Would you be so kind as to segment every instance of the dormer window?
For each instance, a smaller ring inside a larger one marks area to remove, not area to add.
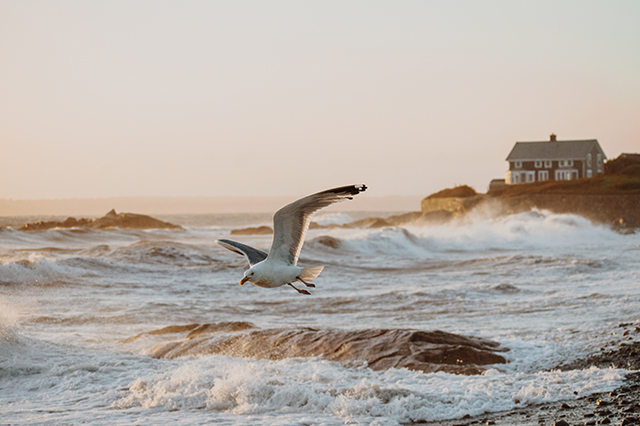
[[[522,168],[522,161],[515,161],[515,168]]]
[[[536,160],[535,163],[535,168],[541,168],[542,166],[542,160]]]

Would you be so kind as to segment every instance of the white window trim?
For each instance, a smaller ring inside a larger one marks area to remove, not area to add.
[[[555,174],[555,180],[574,180],[573,176],[575,172],[576,178],[576,180],[579,175],[578,171],[575,169],[556,169]]]
[[[535,160],[535,164],[534,162],[535,168],[541,168],[543,164],[542,160]]]
[[[551,168],[552,166],[552,160],[545,160],[544,163],[544,167],[547,168]]]
[[[522,161],[515,161],[514,163],[514,167],[518,169],[522,168]]]

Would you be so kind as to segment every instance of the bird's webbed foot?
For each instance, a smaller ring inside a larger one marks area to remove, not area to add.
[[[287,284],[289,285],[293,288],[299,293],[308,295],[312,295],[308,291],[303,289],[299,289],[294,286],[290,283]]]
[[[308,287],[315,288],[316,286],[316,285],[312,283],[308,283],[299,277],[296,278],[296,279],[304,284]]]

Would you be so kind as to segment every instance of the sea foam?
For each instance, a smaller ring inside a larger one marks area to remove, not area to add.
[[[279,361],[244,359],[213,355],[184,360],[156,373],[137,378],[129,386],[128,391],[111,405],[123,409],[142,407],[149,409],[174,410],[199,409],[229,412],[239,415],[272,414],[285,415],[318,415],[318,424],[335,424],[336,417],[362,424],[368,424],[372,418],[383,417],[391,423],[421,420],[433,421],[507,410],[532,404],[574,399],[590,393],[609,390],[620,384],[624,376],[623,370],[593,368],[586,370],[562,372],[556,371],[509,375],[492,370],[480,376],[458,376],[444,373],[424,374],[404,369],[393,369],[376,372],[366,367],[346,368],[340,364],[321,360],[296,358]]]

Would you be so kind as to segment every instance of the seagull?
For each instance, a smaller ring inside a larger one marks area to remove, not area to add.
[[[361,184],[330,189],[307,196],[285,206],[276,212],[273,218],[274,234],[271,248],[268,254],[263,251],[238,242],[226,239],[217,239],[216,243],[234,252],[245,256],[249,262],[250,268],[245,273],[239,285],[243,285],[247,281],[264,288],[272,288],[288,285],[295,289],[298,293],[310,295],[307,290],[297,288],[291,283],[296,282],[304,283],[307,287],[315,287],[311,280],[315,279],[323,270],[323,266],[304,268],[297,266],[298,258],[312,217],[315,212],[334,203],[352,198],[367,189],[366,185]]]

